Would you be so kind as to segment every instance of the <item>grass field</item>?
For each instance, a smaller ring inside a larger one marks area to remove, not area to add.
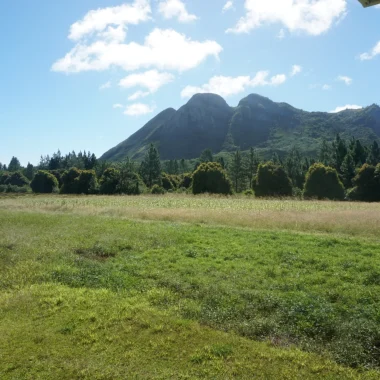
[[[116,197],[8,196],[0,198],[0,378],[9,379],[170,379],[250,379],[254,378],[271,379],[321,378],[334,379],[380,379],[380,204],[259,200],[249,198],[227,198],[166,195],[168,196]]]

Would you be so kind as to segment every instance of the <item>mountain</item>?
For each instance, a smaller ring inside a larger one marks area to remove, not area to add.
[[[241,100],[237,107],[230,107],[222,97],[214,94],[197,94],[178,110],[170,108],[157,115],[144,126],[126,140],[105,153],[100,159],[117,161],[129,156],[134,159],[141,159],[150,143],[154,143],[158,148],[162,159],[190,159],[199,157],[202,151],[209,148],[215,153],[233,151],[237,149],[246,150],[253,146],[257,148],[262,154],[268,156],[275,152],[280,154],[287,153],[294,145],[307,155],[316,155],[322,139],[333,140],[338,132],[342,138],[348,139],[352,136],[359,139],[365,144],[369,144],[376,139],[380,144],[380,106],[374,105],[358,110],[347,110],[337,113],[315,112],[307,112],[293,107],[286,103],[276,103],[269,99],[256,94],[252,94]]]

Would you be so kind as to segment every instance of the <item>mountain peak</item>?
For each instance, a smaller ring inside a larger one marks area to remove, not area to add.
[[[256,106],[260,106],[260,105],[264,107],[273,106],[275,103],[273,101],[266,97],[262,96],[258,94],[251,94],[239,101],[239,106],[247,105],[251,106],[255,105]]]
[[[189,101],[188,101],[187,105],[194,106],[207,106],[225,107],[229,107],[226,101],[220,96],[216,94],[210,93],[199,93],[194,95],[193,95]]]

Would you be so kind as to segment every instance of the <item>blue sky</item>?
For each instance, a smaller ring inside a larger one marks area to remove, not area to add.
[[[331,111],[344,106],[365,106],[379,102],[380,74],[380,9],[375,7],[365,9],[355,0],[133,0],[69,0],[61,1],[39,0],[5,0],[0,2],[0,39],[2,50],[0,61],[0,162],[8,164],[14,154],[25,165],[29,161],[37,165],[40,155],[50,154],[59,149],[63,152],[89,150],[99,156],[137,130],[156,114],[168,107],[180,108],[195,92],[216,92],[223,96],[231,106],[236,106],[239,100],[250,93],[258,93],[277,101],[284,101],[304,110]]]

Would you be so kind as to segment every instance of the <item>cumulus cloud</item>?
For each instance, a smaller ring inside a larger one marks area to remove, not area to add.
[[[222,10],[224,12],[226,12],[232,9],[233,9],[233,1],[230,0],[226,2]]]
[[[125,115],[132,116],[140,116],[145,115],[151,113],[155,110],[156,106],[150,106],[146,104],[140,103],[135,103],[127,106],[124,112]]]
[[[111,81],[109,81],[103,84],[99,87],[99,90],[104,90],[110,88],[111,88]]]
[[[124,78],[119,82],[119,86],[125,88],[142,87],[148,89],[150,93],[154,93],[161,87],[166,84],[171,82],[174,80],[174,76],[172,74],[165,72],[160,73],[156,70],[151,70],[142,73],[132,74]]]
[[[332,27],[333,23],[341,18],[346,14],[347,4],[347,0],[273,0],[269,1],[261,0],[245,0],[246,15],[237,22],[236,26],[227,30],[228,33],[247,33],[264,25],[278,23],[284,25],[282,26],[292,32],[303,32],[310,35],[319,35],[327,31]]]
[[[351,85],[352,83],[352,78],[351,78],[347,76],[343,76],[341,75],[337,77],[337,80],[340,81],[344,82],[347,86]]]
[[[134,101],[138,99],[146,97],[150,95],[150,92],[145,92],[140,90],[138,91],[137,91],[128,97],[129,102],[130,101]]]
[[[285,33],[284,29],[281,29],[277,36],[276,37],[281,40],[285,38]]]
[[[210,79],[209,82],[199,87],[195,86],[188,86],[183,89],[181,93],[181,98],[188,98],[198,93],[214,93],[226,97],[238,94],[249,88],[253,88],[261,86],[277,86],[283,84],[287,78],[285,74],[281,74],[269,77],[269,71],[259,71],[254,77],[248,76],[229,77],[223,76],[215,76]]]
[[[292,68],[290,76],[292,77],[302,72],[302,67],[299,65],[293,65]]]
[[[223,48],[216,42],[211,40],[201,41],[194,41],[184,35],[179,33],[172,29],[168,29],[164,30],[156,28],[146,37],[143,44],[139,44],[135,42],[123,43],[113,41],[111,42],[99,39],[94,42],[87,45],[86,43],[79,43],[68,53],[62,58],[55,62],[52,67],[52,71],[68,73],[77,73],[87,71],[101,71],[116,67],[129,71],[138,69],[155,67],[161,70],[174,70],[182,72],[196,67],[210,56],[214,56],[217,60]]]
[[[123,105],[119,103],[113,105],[113,109],[116,109],[123,108]]]
[[[380,55],[380,40],[373,48],[370,52],[362,53],[360,56],[360,60],[364,61],[365,60],[370,60],[374,58],[378,55]]]
[[[74,23],[70,28],[69,38],[75,41],[79,40],[86,36],[92,35],[94,33],[100,33],[106,30],[109,25],[114,25],[118,28],[112,28],[107,31],[111,34],[116,32],[116,30],[120,31],[129,24],[136,25],[141,22],[146,21],[150,19],[151,9],[149,0],[136,0],[131,4],[125,4],[114,7],[100,8],[96,10],[92,10],[85,15],[83,19]]]
[[[187,11],[186,6],[181,0],[164,0],[159,3],[158,8],[159,13],[161,13],[165,19],[177,18],[179,22],[185,23],[195,21],[198,17],[192,14]]]
[[[355,110],[361,109],[364,107],[357,105],[347,105],[339,107],[338,107],[334,110],[330,111],[330,113],[337,113],[346,110],[350,109]]]

